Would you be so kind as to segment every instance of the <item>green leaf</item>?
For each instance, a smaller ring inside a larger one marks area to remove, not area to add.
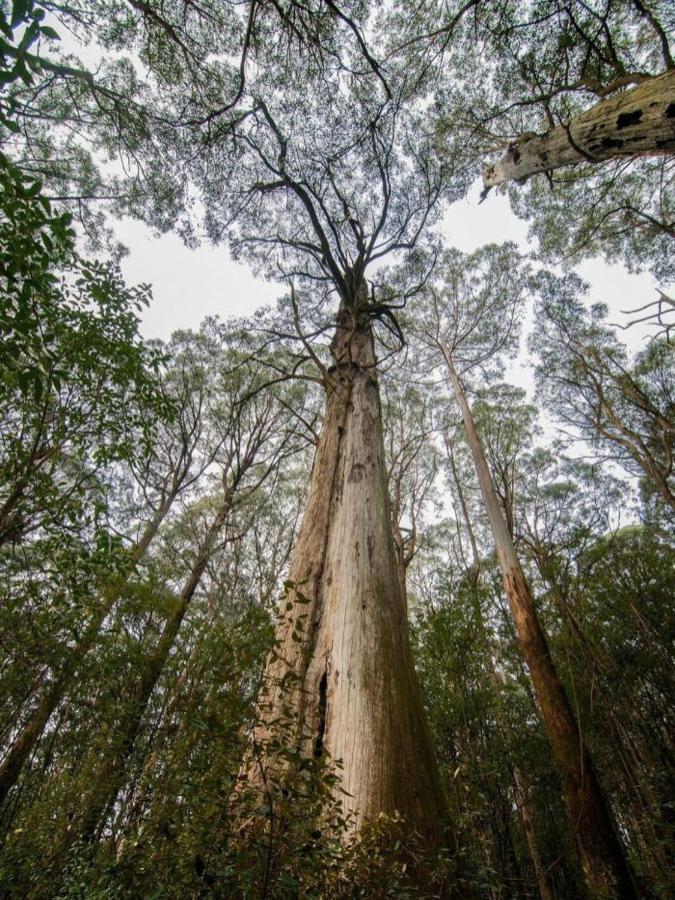
[[[40,29],[41,35],[51,40],[57,41],[61,40],[60,36],[52,27],[48,26],[41,26]]]

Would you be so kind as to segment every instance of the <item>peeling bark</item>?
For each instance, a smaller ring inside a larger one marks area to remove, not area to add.
[[[525,133],[510,145],[505,155],[499,161],[483,166],[483,181],[485,190],[513,180],[524,181],[532,175],[584,162],[598,163],[619,157],[650,156],[675,153],[675,69],[661,75],[649,78],[632,89],[603,100],[572,119],[569,123],[553,127],[543,134]]]
[[[562,798],[590,894],[593,898],[618,898],[633,900],[638,896],[635,884],[618,837],[610,807],[603,793],[576,719],[558,675],[510,534],[496,492],[476,427],[448,347],[444,345],[442,350],[448,369],[474,461],[483,500],[492,530],[506,593],[514,623],[519,647],[529,671],[555,766],[561,781]]]
[[[302,524],[292,558],[288,592],[276,633],[277,647],[268,660],[259,708],[261,723],[254,730],[251,741],[255,749],[244,762],[240,778],[272,802],[289,769],[273,750],[275,742],[298,749],[304,757],[325,753],[329,760],[342,761],[335,798],[346,817],[351,815],[355,831],[381,814],[399,814],[432,844],[440,844],[445,804],[411,655],[405,606],[398,578],[387,487],[379,393],[372,333],[367,313],[342,307],[331,348],[333,358],[325,417],[315,458]]]

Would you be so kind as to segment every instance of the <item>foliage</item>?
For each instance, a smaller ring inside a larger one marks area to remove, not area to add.
[[[563,123],[598,99],[671,67],[664,2],[398,2],[380,9],[362,0],[244,4],[103,0],[85,4],[17,1],[0,9],[0,894],[9,897],[511,897],[583,897],[583,879],[526,668],[520,656],[471,459],[445,380],[444,358],[465,386],[505,518],[523,562],[548,644],[619,825],[622,843],[646,891],[663,900],[672,895],[673,629],[673,355],[667,342],[655,340],[631,355],[606,322],[604,308],[586,309],[577,275],[535,271],[509,242],[466,254],[440,245],[433,232],[445,202],[463,196],[482,162],[528,131]],[[367,822],[356,835],[339,802],[341,760],[300,753],[292,716],[264,748],[253,743],[264,660],[274,652],[273,610],[286,599],[288,569],[335,363],[330,344],[336,308],[372,323],[377,338],[395,562],[407,599],[417,665],[450,815],[442,850],[432,852],[398,815]],[[284,297],[247,320],[210,320],[163,343],[142,340],[139,316],[151,296],[148,286],[127,287],[115,263],[84,259],[80,239],[105,242],[107,215],[125,213],[196,242],[202,232],[286,287]],[[516,210],[531,221],[546,260],[597,252],[669,276],[670,158],[584,166],[509,189]],[[503,381],[533,297],[537,397]],[[58,43],[45,12],[100,51],[101,65],[90,73]],[[264,797],[244,783],[242,762],[257,752],[266,760]],[[554,441],[544,411],[565,429]]]

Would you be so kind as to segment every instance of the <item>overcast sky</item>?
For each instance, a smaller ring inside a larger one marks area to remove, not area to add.
[[[150,282],[155,300],[143,316],[142,330],[146,337],[167,339],[175,329],[197,328],[206,316],[217,315],[223,318],[234,315],[247,315],[259,306],[273,301],[284,292],[284,286],[254,277],[247,265],[232,261],[225,245],[213,247],[206,243],[195,250],[188,249],[174,233],[156,238],[148,227],[137,221],[125,220],[118,224],[117,235],[129,248],[129,254],[121,263],[127,283]],[[482,204],[478,203],[480,186],[477,182],[466,199],[451,206],[444,217],[442,232],[448,245],[469,252],[488,242],[516,241],[523,250],[528,250],[527,225],[512,213],[506,197],[493,191]],[[601,258],[585,262],[576,268],[578,273],[592,285],[588,303],[606,302],[610,309],[609,321],[625,321],[619,310],[640,306],[656,297],[656,285],[650,274],[632,275],[620,266],[608,266]],[[646,334],[644,327],[637,326],[619,335],[633,350],[638,349]],[[509,379],[528,387],[531,377],[527,369],[520,366],[510,372]]]
[[[273,301],[284,292],[285,287],[254,277],[246,265],[232,261],[225,245],[213,247],[206,243],[195,250],[189,250],[175,233],[156,237],[150,228],[137,221],[126,219],[118,223],[115,234],[129,249],[129,255],[123,260],[122,269],[128,284],[146,282],[152,284],[154,301],[143,316],[142,331],[146,337],[167,339],[175,329],[197,328],[206,316],[217,315],[223,318],[234,315],[247,315],[260,306]],[[513,240],[525,251],[532,249],[527,242],[527,225],[512,213],[506,196],[493,190],[482,204],[478,203],[481,186],[477,181],[466,199],[452,205],[445,215],[442,229],[447,245],[471,252],[486,243]],[[609,321],[626,321],[620,310],[640,306],[656,298],[656,284],[650,274],[632,275],[620,266],[608,266],[603,260],[595,259],[582,264],[575,269],[592,286],[588,303],[605,302],[610,308]],[[53,22],[62,37],[62,48],[78,54],[85,64],[95,69],[100,59],[100,49],[95,45],[83,45],[58,22]],[[649,332],[643,325],[618,334],[632,350],[638,349]],[[514,379],[525,386],[530,377],[514,372]]]

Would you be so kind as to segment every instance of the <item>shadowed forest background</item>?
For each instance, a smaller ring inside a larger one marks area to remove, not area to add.
[[[674,274],[675,10],[664,0],[396,0],[386,5],[360,0],[2,0],[0,15],[0,896],[10,898],[541,898],[669,898],[673,896],[675,495]],[[279,287],[279,299],[248,316],[212,317],[163,341],[144,338],[140,323],[153,283],[129,286],[121,273],[123,216],[196,247],[209,242]],[[527,253],[508,234],[469,253],[449,246],[440,223],[479,180],[485,220],[498,191],[530,228]],[[653,275],[655,292],[594,302],[575,268],[589,258]]]

